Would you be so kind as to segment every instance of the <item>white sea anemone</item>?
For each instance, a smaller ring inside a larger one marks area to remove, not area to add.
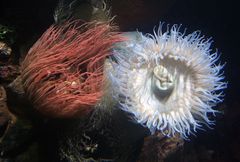
[[[113,51],[113,57],[110,61],[112,68],[109,72],[109,77],[112,83],[113,93],[119,102],[121,109],[126,111],[132,113],[136,121],[149,128],[152,133],[158,130],[168,136],[173,136],[177,133],[186,138],[198,128],[201,128],[203,123],[210,125],[214,123],[209,118],[209,114],[213,114],[218,111],[212,108],[217,103],[222,101],[223,92],[221,90],[226,87],[226,83],[223,81],[224,77],[222,71],[223,65],[216,63],[219,57],[217,52],[212,53],[210,48],[211,44],[211,39],[206,39],[197,31],[187,35],[180,32],[180,26],[174,25],[164,33],[162,29],[162,23],[157,30],[152,34],[143,35],[141,32],[127,33],[126,35],[130,40],[118,44]]]

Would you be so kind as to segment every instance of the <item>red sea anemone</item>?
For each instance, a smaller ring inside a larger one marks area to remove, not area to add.
[[[103,73],[103,66],[105,58],[109,55],[109,51],[114,43],[121,41],[121,38],[117,32],[113,32],[113,28],[107,23],[92,22],[83,24],[78,19],[77,21],[69,22],[59,25],[52,25],[31,48],[28,53],[22,64],[22,78],[24,88],[28,97],[38,111],[45,115],[52,117],[69,117],[85,115],[91,111],[96,103],[99,101],[102,95]]]

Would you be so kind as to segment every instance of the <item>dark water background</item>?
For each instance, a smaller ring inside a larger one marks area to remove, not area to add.
[[[192,156],[193,161],[235,162],[240,161],[240,59],[240,34],[240,29],[238,24],[240,19],[239,8],[237,1],[201,0],[174,0],[167,5],[160,0],[130,0],[121,2],[114,0],[112,2],[113,10],[113,14],[118,14],[117,21],[123,31],[129,31],[137,29],[144,32],[152,32],[152,28],[161,21],[171,24],[183,24],[183,28],[187,27],[187,32],[191,33],[196,30],[201,30],[203,35],[207,37],[212,37],[214,41],[211,47],[217,48],[221,55],[220,59],[222,63],[227,63],[225,69],[225,75],[228,82],[228,88],[225,90],[226,94],[224,103],[218,105],[219,109],[224,111],[224,115],[217,116],[217,121],[215,129],[204,132],[199,132],[196,139],[194,136],[191,141],[186,142],[186,148],[182,154],[186,157],[181,157],[183,161],[190,161],[188,156]],[[17,30],[17,42],[27,48],[53,23],[53,11],[58,1],[56,0],[25,0],[20,1],[8,0],[1,0],[0,5],[0,24],[12,26]]]

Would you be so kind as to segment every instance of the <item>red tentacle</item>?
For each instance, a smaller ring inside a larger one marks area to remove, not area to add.
[[[29,51],[22,65],[22,72],[23,84],[27,95],[39,112],[52,117],[68,117],[85,115],[92,110],[93,106],[98,102],[102,95],[102,86],[104,78],[103,75],[103,66],[105,58],[110,54],[109,52],[113,44],[124,39],[116,32],[112,32],[112,28],[109,24],[101,23],[91,23],[80,25],[80,21],[74,21],[72,22],[68,22],[60,26],[51,26],[33,46]]]

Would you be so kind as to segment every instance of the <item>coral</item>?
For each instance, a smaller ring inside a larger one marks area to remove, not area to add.
[[[181,137],[186,138],[192,133],[196,132],[197,127],[202,129],[202,124],[211,125],[215,123],[209,119],[209,114],[214,114],[218,111],[212,108],[218,103],[222,101],[222,89],[226,88],[226,83],[223,81],[224,77],[222,72],[223,65],[217,63],[219,56],[217,52],[212,53],[210,48],[211,44],[211,39],[205,39],[198,31],[185,35],[186,29],[183,34],[180,31],[180,26],[175,25],[163,32],[162,23],[158,29],[153,35],[149,34],[144,35],[138,32],[125,34],[129,37],[129,41],[118,44],[113,51],[113,58],[111,61],[112,67],[109,71],[109,77],[112,83],[114,97],[119,101],[122,109],[131,113],[135,120],[148,128],[153,133],[157,130],[168,136],[174,136],[176,133],[181,135]]]
[[[91,111],[93,106],[98,102],[102,95],[103,75],[103,66],[105,58],[111,53],[109,51],[114,43],[121,41],[121,37],[117,32],[113,32],[114,27],[112,27],[109,23],[91,22],[83,24],[80,20],[74,20],[58,25],[54,25],[49,28],[33,46],[28,53],[22,64],[22,74],[23,86],[30,101],[32,101],[37,110],[43,114],[52,117],[69,117],[86,115]]]

